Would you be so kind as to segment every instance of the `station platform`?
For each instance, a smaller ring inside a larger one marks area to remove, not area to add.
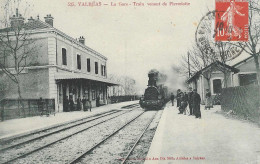
[[[17,137],[21,135],[27,134],[48,128],[54,126],[55,126],[76,120],[86,117],[94,115],[111,110],[120,109],[120,110],[124,110],[126,109],[121,109],[121,107],[129,105],[138,103],[140,101],[129,101],[127,102],[118,103],[114,104],[110,104],[103,106],[92,108],[92,112],[88,111],[84,112],[85,111],[80,111],[66,112],[56,113],[54,117],[54,115],[46,116],[39,116],[22,118],[3,121],[4,122],[0,122],[0,140],[11,139],[9,138]]]
[[[220,114],[221,108],[220,106],[214,106],[214,108],[210,110],[204,110],[204,106],[201,106],[202,119],[197,119],[193,116],[178,114],[179,112],[176,106],[172,106],[168,102],[164,110],[146,158],[145,164],[176,164],[189,163],[194,164],[198,163],[216,164],[222,164],[226,163],[231,164],[243,164],[247,163],[254,164],[260,164],[260,128],[256,125],[247,121],[238,120],[225,117],[223,114]]]

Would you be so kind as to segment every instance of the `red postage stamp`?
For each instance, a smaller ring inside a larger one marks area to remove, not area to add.
[[[215,0],[215,5],[216,9],[215,16],[215,41],[248,41],[248,0]]]

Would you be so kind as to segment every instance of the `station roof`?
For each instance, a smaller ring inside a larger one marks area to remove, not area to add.
[[[81,79],[90,80],[94,81],[101,82],[105,83],[110,86],[120,85],[120,84],[113,82],[106,78],[103,78],[96,76],[86,74],[78,73],[59,73],[55,74],[55,80],[66,80]]]
[[[186,83],[190,83],[191,82],[195,79],[202,73],[205,71],[206,71],[210,68],[217,65],[221,67],[225,68],[231,71],[232,72],[236,73],[239,72],[239,69],[233,67],[226,64],[222,63],[218,61],[212,63],[211,64],[197,72],[186,81]]]

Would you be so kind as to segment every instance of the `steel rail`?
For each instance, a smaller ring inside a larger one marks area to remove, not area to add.
[[[26,140],[10,146],[2,148],[1,150],[0,148],[0,152],[2,152],[15,147],[20,146],[27,143],[43,138],[51,135],[57,133],[70,129],[74,127],[79,126],[86,123],[91,122],[100,118],[111,115],[115,113],[121,112],[119,111],[111,111],[113,112],[106,113],[103,115],[97,117],[90,120],[88,120],[72,125],[71,126],[62,128],[63,129],[55,130],[55,131],[44,134],[37,137],[35,137],[31,139]],[[69,123],[65,125],[64,126],[75,123],[74,121],[73,123]],[[86,118],[84,119],[89,119],[93,117],[88,117],[90,118]],[[82,121],[81,119],[80,121]]]
[[[114,111],[116,110],[111,110],[111,111],[99,113],[91,116],[89,116],[79,119],[67,122],[59,124],[60,125],[53,126],[49,128],[47,128],[31,133],[23,135],[9,139],[1,139],[0,144],[4,143],[5,142],[12,142],[14,140],[18,140],[22,138],[37,134],[38,133],[43,132],[49,130],[50,130],[64,126],[68,125],[69,124],[75,123],[81,121],[85,119],[87,119],[99,116],[103,114],[109,113],[113,111]]]
[[[83,153],[81,154],[80,155],[69,162],[67,163],[70,164],[74,164],[78,162],[85,156],[95,149],[96,148],[102,144],[107,140],[116,134],[121,130],[131,123],[132,122],[138,118],[144,113],[146,112],[143,111],[142,113],[132,119],[128,122],[126,123],[117,130],[109,135],[109,136],[104,139],[95,145],[93,146],[89,149]]]
[[[43,149],[52,145],[60,141],[64,140],[77,134],[87,130],[98,125],[113,119],[122,115],[130,112],[134,110],[130,110],[128,111],[127,111],[123,113],[108,119],[95,124],[89,127],[83,129],[67,136],[60,139],[54,141],[38,148],[28,152],[12,159],[6,161],[1,164],[5,164],[10,163],[14,162],[14,161],[27,156],[33,153]]]
[[[136,104],[133,104],[121,107],[123,109],[127,109],[135,107],[139,105],[139,103],[134,103]]]
[[[137,145],[144,134],[147,130],[150,125],[156,116],[158,112],[158,110],[151,119],[147,125],[144,129],[140,136],[139,137],[136,141],[135,144],[134,144],[129,152],[121,163],[121,164],[125,164],[125,163],[130,155],[133,151],[134,149]]]

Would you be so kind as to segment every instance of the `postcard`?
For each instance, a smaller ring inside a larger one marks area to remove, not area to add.
[[[88,164],[97,163],[178,164],[183,163],[260,164],[260,89],[259,85],[260,73],[259,65],[260,45],[260,0],[254,0],[0,0],[0,8],[0,158],[0,163],[84,163]]]

